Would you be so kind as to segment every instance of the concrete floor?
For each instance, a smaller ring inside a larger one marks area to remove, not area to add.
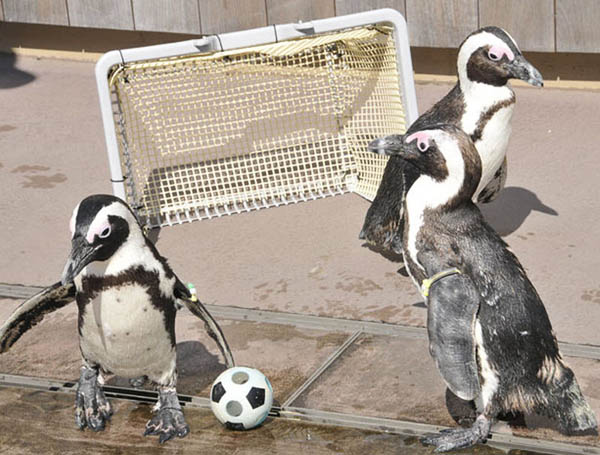
[[[258,429],[246,432],[235,432],[227,430],[218,423],[210,411],[197,409],[186,409],[186,419],[194,431],[184,439],[177,439],[160,446],[151,438],[145,438],[141,436],[146,421],[151,413],[149,404],[138,404],[122,400],[113,400],[115,415],[103,433],[81,432],[73,426],[71,396],[39,392],[15,388],[11,389],[0,389],[0,428],[9,428],[13,431],[1,431],[0,436],[0,449],[10,447],[10,454],[53,454],[77,455],[82,453],[107,454],[125,454],[142,453],[151,455],[164,454],[258,455],[269,454],[297,454],[326,455],[343,453],[350,455],[421,455],[430,454],[431,450],[422,446],[416,438],[397,435],[319,425],[314,425],[277,419],[269,419]],[[505,452],[485,446],[479,446],[468,452],[477,455],[501,455]],[[510,455],[520,455],[525,453],[516,451]]]
[[[211,304],[420,326],[425,326],[426,311],[411,281],[396,272],[402,264],[370,250],[357,239],[369,203],[355,194],[162,229],[157,246],[183,280],[196,283],[201,300]],[[545,303],[559,340],[600,346],[600,313],[599,248],[600,205],[597,178],[600,92],[517,88],[507,186],[498,199],[481,210],[519,257]],[[0,251],[0,282],[46,286],[59,278],[70,247],[68,223],[73,207],[88,194],[111,191],[92,63],[0,57],[0,211],[0,230],[5,235]],[[453,424],[444,404],[444,387],[423,341],[363,335],[296,403],[310,408],[447,425]],[[147,415],[128,402],[107,435],[75,432],[70,397],[3,388],[0,393],[0,447],[10,447],[12,453],[67,450],[74,453],[84,447],[102,454],[130,441],[128,435],[140,434]],[[278,402],[283,402],[349,335],[267,324],[221,321],[238,363],[260,368],[272,379]],[[9,353],[0,356],[0,372],[74,380],[79,366],[75,306],[60,310],[22,338]],[[256,453],[264,438],[268,453],[303,453],[304,425],[272,422],[248,436],[230,435],[206,415],[193,416],[191,446],[178,441],[165,451],[214,446],[216,453]],[[214,377],[224,368],[215,348],[198,321],[185,314],[178,318],[180,392],[205,395]],[[416,442],[393,436],[338,429],[335,434],[317,427],[313,431],[327,433],[311,443],[312,453],[431,453]],[[600,415],[600,391],[597,360],[568,359],[595,411]],[[450,85],[416,85],[420,112],[448,92]],[[0,320],[4,320],[19,301],[0,299]],[[569,438],[570,442],[600,446],[597,438]],[[136,436],[135,441],[151,452],[156,442]],[[531,434],[527,435],[566,440],[550,430]],[[31,442],[35,433],[54,434],[46,441]],[[5,431],[17,419],[19,432],[8,436]],[[55,413],[49,429],[41,411]],[[132,414],[136,423],[132,431],[127,424]]]

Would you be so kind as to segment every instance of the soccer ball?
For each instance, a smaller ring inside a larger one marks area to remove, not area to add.
[[[229,429],[238,430],[248,430],[261,424],[267,416],[272,405],[273,399],[272,387],[265,375],[256,369],[245,367],[233,367],[221,373],[213,383],[210,394],[211,408],[217,419]]]

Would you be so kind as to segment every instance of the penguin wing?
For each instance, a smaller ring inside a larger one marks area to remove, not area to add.
[[[492,201],[496,199],[501,190],[504,188],[507,177],[507,160],[506,155],[502,164],[495,173],[493,177],[477,196],[477,203],[487,203]]]
[[[390,156],[376,194],[367,212],[359,238],[386,249],[390,249],[398,254],[402,253],[402,240],[403,224],[402,209],[405,191],[409,189],[420,174],[414,167],[398,156]],[[417,118],[402,136],[406,136],[425,127],[442,123],[448,123],[459,126],[463,110],[463,96],[458,83],[445,96],[427,111]]]
[[[451,391],[460,398],[464,400],[471,400],[479,395],[480,387],[475,348],[475,321],[479,306],[479,294],[470,279],[465,274],[455,274],[440,279],[431,286],[427,303],[428,307],[428,330],[430,351],[444,380]]]
[[[191,313],[203,320],[208,334],[217,344],[225,360],[227,368],[235,366],[234,358],[222,331],[219,325],[201,302],[190,291],[179,279],[176,279],[174,291],[175,297],[181,300]]]
[[[367,212],[359,238],[381,247],[388,249],[392,244],[393,240],[401,222],[401,212],[403,201],[403,194],[404,182],[403,173],[404,163],[400,157],[391,156],[388,160],[377,193],[370,206]]]
[[[6,352],[24,333],[37,324],[42,321],[46,314],[50,313],[70,303],[75,299],[76,291],[74,283],[70,282],[64,285],[59,281],[33,296],[19,305],[7,320],[0,328],[0,353]]]

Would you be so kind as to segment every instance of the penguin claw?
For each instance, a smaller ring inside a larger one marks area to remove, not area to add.
[[[169,432],[170,433],[161,433],[159,437],[159,443],[162,444],[167,441],[171,439],[173,437],[173,433]]]
[[[485,443],[490,436],[489,431],[491,425],[491,421],[481,416],[480,416],[471,428],[466,429],[462,428],[445,429],[436,434],[427,435],[419,440],[424,444],[435,446],[435,452],[438,453],[470,447],[479,443]]]
[[[470,430],[459,429],[452,432],[447,432],[428,436],[421,439],[422,444],[435,446],[435,452],[438,453],[470,447],[478,443],[483,443],[487,440],[474,437],[474,436]]]
[[[161,408],[153,418],[147,422],[144,436],[153,435],[158,435],[160,444],[164,443],[176,436],[180,438],[186,437],[190,430],[188,425],[185,420],[181,409],[169,408]]]
[[[129,379],[129,383],[132,387],[136,388],[140,388],[144,386],[148,379],[148,377],[146,376],[139,376],[141,377],[133,378]]]
[[[100,415],[94,416],[96,415],[93,415],[87,418],[87,426],[92,430],[96,432],[103,431],[105,428],[105,424],[106,420]]]
[[[76,424],[79,429],[83,430],[87,427],[96,432],[104,430],[107,422],[110,418],[112,414],[112,409],[109,402],[106,398],[102,389],[97,380],[98,376],[97,370],[87,367],[82,367],[75,400],[76,404],[75,418]]]

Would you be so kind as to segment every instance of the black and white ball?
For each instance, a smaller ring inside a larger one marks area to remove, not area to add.
[[[246,367],[233,367],[220,374],[214,382],[210,392],[211,408],[217,419],[229,429],[238,430],[248,430],[261,424],[266,418],[271,408],[273,400],[273,393],[271,384],[264,374],[255,369]]]

